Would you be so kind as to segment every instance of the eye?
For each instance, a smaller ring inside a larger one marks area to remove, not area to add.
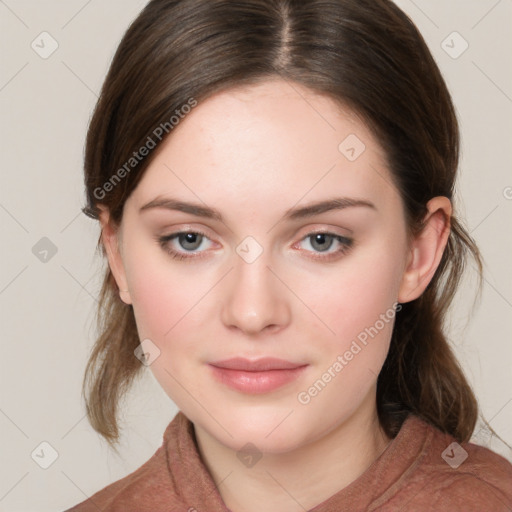
[[[204,244],[202,243],[209,239],[204,233],[196,231],[183,231],[156,238],[158,241],[162,248],[175,259],[181,260],[182,259],[203,257],[205,250],[199,250]]]
[[[204,246],[205,240],[210,240],[206,234],[198,231],[182,231],[168,235],[157,237],[157,241],[166,252],[174,259],[180,260],[205,257],[207,252]],[[335,259],[349,252],[353,245],[353,240],[334,233],[324,232],[317,232],[309,234],[295,245],[299,245],[308,240],[311,250],[306,248],[306,252],[312,252],[311,258],[325,261]],[[334,246],[336,250],[330,251]]]
[[[324,232],[317,232],[309,234],[301,240],[298,244],[300,244],[307,241],[312,250],[315,254],[311,256],[314,259],[329,260],[340,256],[349,252],[353,245],[353,240],[334,233]],[[329,250],[335,246],[335,250],[329,252]]]

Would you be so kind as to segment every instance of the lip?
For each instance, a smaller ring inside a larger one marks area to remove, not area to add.
[[[250,360],[242,358],[236,358],[208,363],[215,378],[222,383],[233,389],[246,393],[253,394],[259,394],[273,391],[296,379],[308,365],[300,363],[295,363],[285,360],[267,357],[255,360]]]

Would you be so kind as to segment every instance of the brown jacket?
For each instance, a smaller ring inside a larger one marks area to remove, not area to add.
[[[442,433],[415,416],[409,415],[397,435],[377,460],[358,478],[349,485],[315,507],[309,512],[348,512],[367,511],[390,512],[403,511],[428,512],[512,512],[512,466],[506,459],[487,449],[471,443],[458,444],[451,436]],[[65,512],[230,512],[224,503],[210,475],[202,462],[196,446],[193,425],[180,411],[165,430],[162,445],[150,459],[134,472],[106,487]]]

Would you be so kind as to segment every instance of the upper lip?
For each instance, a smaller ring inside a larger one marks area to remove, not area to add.
[[[217,361],[209,363],[210,365],[221,368],[245,371],[261,371],[278,370],[299,368],[306,365],[300,363],[296,363],[276,358],[268,357],[252,360],[238,357],[225,360]]]

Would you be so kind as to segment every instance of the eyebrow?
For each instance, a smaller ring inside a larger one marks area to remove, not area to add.
[[[372,202],[362,199],[344,197],[340,197],[314,203],[301,207],[291,208],[286,211],[283,218],[286,220],[297,220],[311,217],[323,213],[334,210],[342,210],[351,207],[367,207],[377,211],[376,207]],[[177,199],[166,197],[164,198],[157,198],[151,201],[140,208],[139,212],[160,208],[187,213],[195,216],[207,218],[224,222],[223,218],[220,212],[205,205],[177,200]]]

